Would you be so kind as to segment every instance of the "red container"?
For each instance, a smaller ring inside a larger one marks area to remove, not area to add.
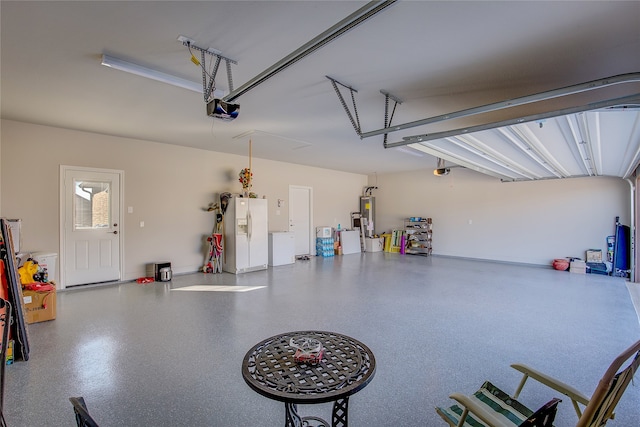
[[[560,271],[565,271],[569,269],[570,265],[569,261],[566,259],[554,259],[553,263],[552,264],[553,268]]]

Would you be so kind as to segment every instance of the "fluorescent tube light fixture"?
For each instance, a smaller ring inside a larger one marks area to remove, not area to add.
[[[108,55],[103,54],[101,64],[108,67],[157,81],[203,94],[203,90],[202,83],[195,82],[172,75],[149,68]],[[223,95],[223,91],[215,90],[215,97],[221,98]]]
[[[414,156],[419,157],[423,157],[424,153],[409,146],[403,146],[396,148],[397,151]]]

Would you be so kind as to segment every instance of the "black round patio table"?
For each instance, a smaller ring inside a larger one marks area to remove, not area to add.
[[[330,426],[320,417],[300,417],[297,412],[297,404],[312,404],[333,402],[331,427],[348,426],[348,397],[364,388],[372,379],[375,373],[375,357],[369,348],[358,340],[338,333],[322,331],[297,331],[280,334],[264,340],[254,346],[246,353],[242,365],[242,374],[245,381],[252,389],[262,395],[285,403],[285,427]],[[291,338],[311,337],[321,342],[324,349],[322,360],[318,364],[298,363],[293,359],[296,349],[290,345]]]

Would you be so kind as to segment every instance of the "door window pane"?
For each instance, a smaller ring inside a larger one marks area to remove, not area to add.
[[[110,191],[111,182],[107,181],[80,181],[74,180],[75,193],[74,200],[73,214],[74,229],[89,229],[108,228],[111,222],[110,215],[111,210]]]

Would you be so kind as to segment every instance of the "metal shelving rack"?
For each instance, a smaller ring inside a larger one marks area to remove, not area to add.
[[[406,244],[405,253],[410,254],[421,255],[428,256],[432,254],[432,218],[411,217],[404,220],[404,228],[406,236]]]

